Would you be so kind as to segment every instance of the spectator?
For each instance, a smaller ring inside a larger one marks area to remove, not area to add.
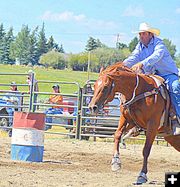
[[[88,106],[91,101],[93,93],[93,91],[92,87],[90,83],[87,83],[84,89],[84,93],[88,96],[85,96],[85,105]],[[89,109],[85,109],[85,115],[89,115],[90,113]],[[88,119],[85,119],[85,123],[90,123],[91,122],[90,119],[86,118]]]
[[[6,94],[3,98],[3,100],[7,101],[7,104],[10,105],[17,105],[16,111],[17,109],[18,111],[18,106],[22,105],[21,104],[21,97],[19,96],[20,92],[18,91],[16,82],[11,82],[10,88],[10,92]]]
[[[93,91],[91,85],[91,84],[87,84],[85,88],[85,94],[90,95],[94,94],[93,93]],[[92,96],[86,96],[86,105],[88,106],[92,98]]]
[[[53,88],[53,92],[54,94],[50,96],[48,102],[46,103],[52,104],[52,107],[45,111],[45,114],[51,115],[56,114],[62,114],[63,112],[63,111],[61,106],[56,106],[59,105],[63,104],[63,99],[62,95],[58,94],[60,93],[60,89],[59,85],[55,84],[52,88]],[[47,116],[46,119],[46,123],[52,123],[52,118],[51,116]],[[45,130],[51,129],[53,127],[50,125],[46,125]]]
[[[21,98],[20,93],[17,88],[17,84],[15,82],[11,82],[10,88],[10,92],[5,95],[2,99],[8,103],[6,104],[10,106],[6,108],[6,110],[10,118],[9,117],[9,122],[8,126],[11,127],[13,122],[13,119],[14,111],[20,111],[21,109],[21,102],[22,96]],[[9,132],[9,136],[11,136],[12,131],[10,128]]]
[[[57,85],[55,85],[51,88],[53,88],[53,93],[59,93],[57,94],[51,95],[48,101],[50,104],[56,104],[61,105],[63,101],[63,99],[62,95],[59,95],[60,91],[60,89],[59,85],[55,84]],[[52,108],[57,108],[57,109],[62,107],[58,106],[52,106]]]

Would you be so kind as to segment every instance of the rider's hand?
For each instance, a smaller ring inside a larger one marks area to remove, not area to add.
[[[139,72],[141,72],[143,66],[144,65],[140,62],[136,64],[131,67],[132,70],[138,73]]]

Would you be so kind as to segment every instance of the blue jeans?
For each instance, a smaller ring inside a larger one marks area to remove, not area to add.
[[[12,108],[7,108],[6,111],[7,111],[10,118],[9,119],[9,126],[11,127],[13,123],[13,121],[14,109]]]
[[[165,80],[166,85],[170,95],[172,106],[173,106],[177,116],[180,118],[180,84],[179,80],[178,75],[172,74],[168,74],[170,75],[162,76]]]
[[[61,108],[49,108],[49,109],[45,111],[45,114],[53,115],[54,114],[62,114],[63,113]],[[52,117],[51,116],[47,116],[46,119],[46,123],[52,123]],[[45,128],[45,130],[51,129],[53,127],[50,125],[46,125]]]
[[[34,94],[33,104],[34,102],[36,104],[37,102],[37,100],[38,94]],[[38,105],[33,105],[33,112],[35,112],[37,108],[37,106]]]

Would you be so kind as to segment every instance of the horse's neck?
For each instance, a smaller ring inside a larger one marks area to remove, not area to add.
[[[120,76],[119,80],[116,80],[117,87],[116,92],[118,92],[122,94],[124,96],[125,100],[130,100],[133,96],[133,94],[138,95],[143,92],[148,91],[152,89],[152,83],[149,84],[148,81],[149,78],[143,77],[142,76],[131,73],[127,73]]]

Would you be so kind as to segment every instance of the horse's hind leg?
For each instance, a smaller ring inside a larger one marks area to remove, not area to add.
[[[128,134],[126,134],[121,138],[121,142],[123,146],[124,150],[126,147],[125,140],[129,138],[133,135],[136,130],[136,127],[134,127],[130,129],[127,133]]]
[[[146,139],[145,144],[143,150],[143,158],[144,158],[143,162],[143,166],[141,171],[137,179],[137,184],[139,184],[146,183],[147,181],[147,175],[146,177],[147,171],[147,164],[149,155],[151,150],[152,144],[155,138],[157,131],[158,125],[156,125],[155,121],[151,121],[151,119],[147,124]]]

